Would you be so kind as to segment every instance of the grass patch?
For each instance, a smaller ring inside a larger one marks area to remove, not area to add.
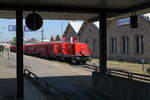
[[[149,74],[150,76],[150,64],[143,64],[131,62],[121,61],[112,60],[108,60],[107,63],[108,68],[112,68],[124,70],[131,72],[143,74]],[[92,59],[91,64],[97,64],[98,66],[99,62],[99,59]]]

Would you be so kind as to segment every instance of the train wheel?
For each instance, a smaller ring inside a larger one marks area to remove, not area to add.
[[[83,61],[82,64],[85,65],[86,63],[86,61]]]
[[[60,58],[58,57],[55,58],[57,59],[55,60],[60,61]]]
[[[72,59],[71,62],[71,64],[77,64],[76,60]]]

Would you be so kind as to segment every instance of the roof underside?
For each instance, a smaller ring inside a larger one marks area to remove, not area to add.
[[[51,11],[49,12],[51,13],[44,12],[40,12],[44,19],[65,19],[82,20],[86,20],[93,19],[97,17],[99,12],[104,10],[108,12],[108,18],[113,18],[115,15],[115,17],[124,13],[126,13],[125,17],[126,16],[131,15],[131,12],[135,11],[139,14],[141,14],[146,13],[150,11],[149,6],[150,8],[150,0],[118,0],[120,1],[112,0],[1,0],[0,3],[0,8],[3,9],[15,10],[17,8],[22,8],[25,10]],[[15,14],[6,12],[8,14],[1,14],[2,11],[4,13],[2,10],[0,13],[0,17],[7,18],[14,18],[15,16]],[[28,12],[24,14],[26,15]]]
[[[150,1],[150,0],[118,0],[120,1],[112,0],[1,0],[0,3],[11,4],[15,4],[30,5],[41,5],[45,6],[46,4],[46,6],[51,5],[64,6],[68,6],[72,7],[71,6],[75,7],[94,8],[100,8],[115,9],[124,9],[139,5],[146,3],[149,3]]]

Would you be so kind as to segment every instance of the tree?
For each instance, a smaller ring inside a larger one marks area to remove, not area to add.
[[[12,45],[16,46],[16,37],[14,37],[10,43]]]

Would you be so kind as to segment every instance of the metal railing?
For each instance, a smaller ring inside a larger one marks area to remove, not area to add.
[[[106,74],[111,74],[115,75],[122,76],[129,79],[133,79],[146,82],[150,82],[150,75],[147,75],[135,73],[122,70],[114,69],[107,69],[106,72]]]
[[[137,73],[130,72],[123,70],[108,68],[106,70],[106,74],[109,75],[111,74],[114,75],[127,78],[129,79],[133,79],[141,81],[148,82],[150,83],[150,75],[146,75]],[[95,65],[87,64],[88,65],[84,68],[88,68],[93,70],[94,71],[101,72],[101,68],[100,67]]]
[[[24,69],[24,76],[25,78],[33,81],[37,83],[41,86],[51,94],[54,92],[52,90],[58,91],[56,92],[60,94],[58,95],[60,95],[66,100],[71,100],[69,97],[58,88],[53,85],[49,83],[48,82],[47,80],[40,78],[35,74],[27,69]]]

